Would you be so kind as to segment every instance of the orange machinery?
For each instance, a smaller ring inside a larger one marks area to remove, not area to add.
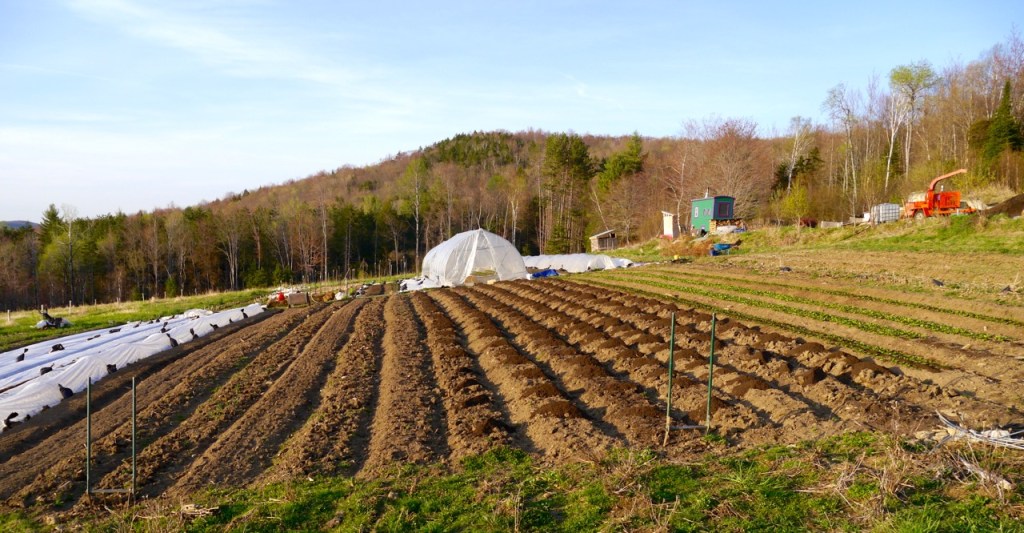
[[[936,191],[937,183],[957,175],[966,173],[967,169],[960,169],[935,178],[930,182],[927,192],[916,192],[911,194],[904,206],[902,216],[906,218],[911,218],[921,219],[926,217],[973,213],[975,210],[961,201],[961,193],[957,191]]]

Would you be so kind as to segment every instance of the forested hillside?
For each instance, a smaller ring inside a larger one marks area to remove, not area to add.
[[[414,271],[426,250],[455,233],[480,226],[503,235],[526,253],[584,252],[589,234],[615,228],[623,245],[658,235],[662,210],[676,212],[685,232],[690,200],[707,192],[736,196],[737,214],[754,222],[785,222],[804,217],[843,220],[881,201],[900,202],[910,191],[924,189],[930,178],[963,166],[970,170],[954,187],[989,200],[1024,190],[1024,41],[1014,34],[975,61],[937,67],[925,60],[895,67],[875,79],[837,84],[818,102],[807,102],[808,114],[822,108],[831,119],[825,124],[794,116],[786,132],[764,132],[750,119],[714,115],[683,122],[680,135],[674,138],[606,137],[536,131],[467,133],[360,168],[344,167],[287,183],[227,194],[222,200],[191,207],[86,218],[78,217],[73,206],[53,206],[41,215],[40,227],[0,228],[0,304],[7,308],[144,298],[361,275],[379,275]]]

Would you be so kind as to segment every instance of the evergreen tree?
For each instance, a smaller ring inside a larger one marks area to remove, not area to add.
[[[598,186],[601,192],[606,192],[622,177],[640,173],[643,169],[644,159],[642,138],[635,132],[628,142],[626,148],[621,152],[617,152],[608,158],[597,178]]]
[[[40,245],[44,248],[57,236],[64,232],[64,222],[59,211],[54,204],[50,204],[48,208],[44,211],[40,228]]]
[[[986,139],[982,151],[982,160],[989,169],[996,163],[1002,153],[1007,149],[1014,151],[1020,151],[1024,145],[1024,139],[1020,126],[1014,117],[1011,107],[1011,82],[1007,80],[1004,86],[1000,103],[989,123]]]
[[[594,172],[594,165],[587,146],[579,136],[574,134],[557,134],[549,137],[547,141],[542,172],[545,178],[544,189],[548,196],[543,205],[548,211],[546,218],[550,224],[551,232],[544,248],[547,253],[574,253],[581,252],[586,248],[584,244],[586,187]]]

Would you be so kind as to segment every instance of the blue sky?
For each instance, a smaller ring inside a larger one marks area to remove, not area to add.
[[[1024,1],[819,2],[563,1],[390,2],[237,0],[0,0],[0,220],[38,220],[49,203],[74,206],[81,217],[188,205],[338,167],[374,163],[391,154],[425,146],[464,131],[537,129],[612,135],[676,136],[685,121],[714,115],[754,119],[764,134],[785,130],[791,116],[801,115],[822,122],[821,104],[828,89],[840,83],[863,90],[873,75],[884,77],[893,66],[926,59],[939,70],[957,61],[968,63],[1007,38],[1024,16]]]

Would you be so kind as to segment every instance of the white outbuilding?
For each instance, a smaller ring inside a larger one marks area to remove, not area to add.
[[[528,275],[522,256],[509,241],[495,234],[482,229],[477,229],[460,233],[432,248],[423,259],[422,276],[441,286],[455,286],[499,280],[527,279]]]

